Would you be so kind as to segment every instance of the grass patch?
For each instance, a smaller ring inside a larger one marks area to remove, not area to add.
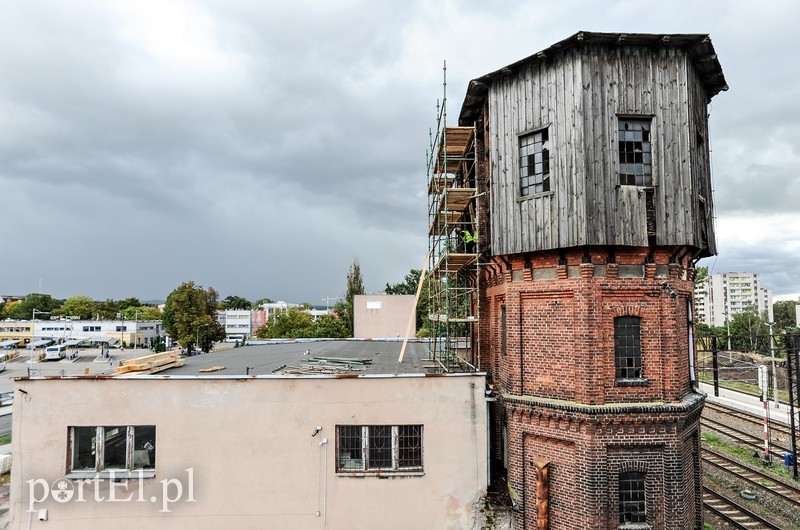
[[[714,530],[714,528],[710,523],[704,522],[704,525],[703,530]]]
[[[721,453],[727,454],[736,458],[743,462],[751,465],[762,471],[767,471],[787,479],[793,480],[793,476],[779,464],[770,466],[764,465],[758,452],[750,448],[729,444],[720,440],[717,436],[706,433],[701,433],[701,437],[704,443]]]
[[[0,437],[0,445],[3,445],[10,444],[12,439],[10,433]]]

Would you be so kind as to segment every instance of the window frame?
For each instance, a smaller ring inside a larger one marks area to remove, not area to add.
[[[634,315],[622,315],[614,318],[614,351],[615,381],[639,382],[645,381],[641,334],[641,317]],[[621,334],[629,328],[636,330],[633,334]],[[630,344],[622,344],[623,340],[627,343],[630,338]],[[634,370],[632,376],[630,370]],[[634,322],[636,326],[632,326]]]
[[[372,425],[336,425],[336,474],[342,476],[357,476],[380,475],[386,474],[419,476],[424,475],[424,427],[420,424],[409,424],[387,425],[370,424]],[[390,443],[389,452],[389,465],[385,464],[386,459],[384,455],[379,456],[375,452],[386,452],[387,446],[378,447],[375,442],[379,436],[378,431],[389,428]],[[360,458],[343,457],[344,448],[353,446]],[[409,438],[418,441],[415,447],[410,444],[403,447],[402,440]],[[404,462],[403,451],[410,451],[418,454],[405,458],[414,462]],[[400,434],[403,429],[417,429],[411,436]],[[381,464],[373,465],[371,461],[381,458]],[[343,467],[342,463],[345,459],[350,460],[349,465]],[[360,460],[360,465],[354,467],[351,462]],[[357,445],[352,444],[353,440],[357,440]],[[348,443],[345,443],[345,435]]]
[[[618,528],[631,528],[629,527],[641,528],[641,525],[647,525],[647,498],[646,489],[647,475],[645,472],[632,470],[619,473],[618,478],[617,490],[619,519],[619,524]],[[631,510],[626,508],[636,505],[636,510]],[[631,498],[623,499],[625,493]],[[631,486],[624,489],[622,485]],[[629,517],[629,521],[625,519]]]
[[[517,138],[516,152],[517,184],[518,196],[520,200],[524,200],[536,197],[546,196],[553,193],[551,184],[552,178],[551,152],[550,123],[518,133]],[[523,159],[534,155],[534,162],[533,166],[535,170],[535,152],[523,155],[523,147],[530,145],[535,145],[536,142],[522,146],[523,140],[543,133],[547,137],[541,141],[543,145],[540,153],[546,153],[546,162],[543,154],[541,163],[544,170],[540,173],[531,173],[523,175],[523,167],[530,167],[530,164],[523,164]],[[523,179],[532,179],[527,185],[523,185]],[[541,191],[530,191],[535,189],[541,185]],[[544,168],[545,164],[547,168],[545,172]]]
[[[99,426],[91,425],[77,426],[68,426],[67,462],[66,467],[66,478],[92,478],[96,477],[135,478],[151,478],[156,476],[157,437],[155,425],[105,425]],[[106,434],[112,429],[125,429],[125,466],[110,466],[106,464]],[[91,454],[94,461],[94,466],[80,467],[76,465],[78,445],[75,438],[79,429],[94,430]],[[152,455],[153,462],[152,467],[137,467],[136,428],[143,429],[152,429],[152,440],[147,440],[141,450],[145,450]]]
[[[617,115],[616,139],[617,151],[616,162],[617,186],[631,186],[643,188],[653,188],[656,184],[654,165],[654,156],[653,127],[654,115]],[[635,173],[623,172],[623,165],[637,165],[636,161],[628,162],[623,162],[621,159],[623,153],[635,155],[637,150],[626,151],[622,150],[623,142],[634,142],[637,140],[620,140],[620,133],[627,132],[636,132],[637,129],[624,129],[621,128],[624,123],[628,123],[632,124],[636,122],[641,123],[647,123],[647,133],[648,138],[646,142],[642,139],[642,144],[641,148],[642,160],[638,165],[642,166],[642,173]],[[633,182],[623,182],[623,176],[633,178]],[[644,170],[644,166],[649,166],[649,174]],[[649,163],[645,163],[645,158],[649,158]],[[642,182],[636,182],[640,176]],[[645,142],[647,145],[647,150],[644,149]]]

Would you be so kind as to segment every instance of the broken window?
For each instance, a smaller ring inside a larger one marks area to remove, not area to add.
[[[633,316],[622,316],[614,319],[615,361],[617,379],[637,379],[642,377],[641,348],[640,323],[640,318]]]
[[[633,523],[646,523],[645,488],[645,474],[641,472],[624,472],[619,475],[619,504],[620,524]]]
[[[549,160],[549,144],[548,129],[544,128],[535,132],[519,137],[520,163],[520,196],[526,196],[550,191]]]
[[[70,472],[90,471],[94,472],[109,471],[129,471],[137,469],[155,470],[156,442],[155,426],[93,426],[89,427],[70,427],[70,442],[71,446],[69,468]]]
[[[401,425],[397,426],[379,425],[371,426],[337,426],[337,472],[360,472],[369,471],[373,472],[396,471],[422,471],[422,425]]]
[[[653,186],[652,171],[651,132],[651,120],[647,118],[620,118],[618,124],[619,185]]]

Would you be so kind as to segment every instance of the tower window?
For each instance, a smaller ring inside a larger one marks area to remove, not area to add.
[[[645,474],[641,472],[624,472],[619,475],[619,520],[620,524],[633,523],[646,523],[645,490]]]
[[[550,191],[549,160],[549,142],[548,129],[545,128],[519,138],[520,162],[520,195],[526,196]]]
[[[647,118],[643,119],[637,118],[620,118],[618,124],[619,185],[652,186],[651,120]]]
[[[615,318],[614,323],[615,355],[616,379],[637,379],[642,377],[641,348],[640,323],[640,318],[633,316],[624,316]]]

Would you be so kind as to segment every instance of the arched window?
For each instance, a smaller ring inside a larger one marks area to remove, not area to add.
[[[637,379],[642,378],[641,345],[640,324],[640,317],[630,316],[623,316],[614,318],[615,359],[616,375],[616,379]]]

